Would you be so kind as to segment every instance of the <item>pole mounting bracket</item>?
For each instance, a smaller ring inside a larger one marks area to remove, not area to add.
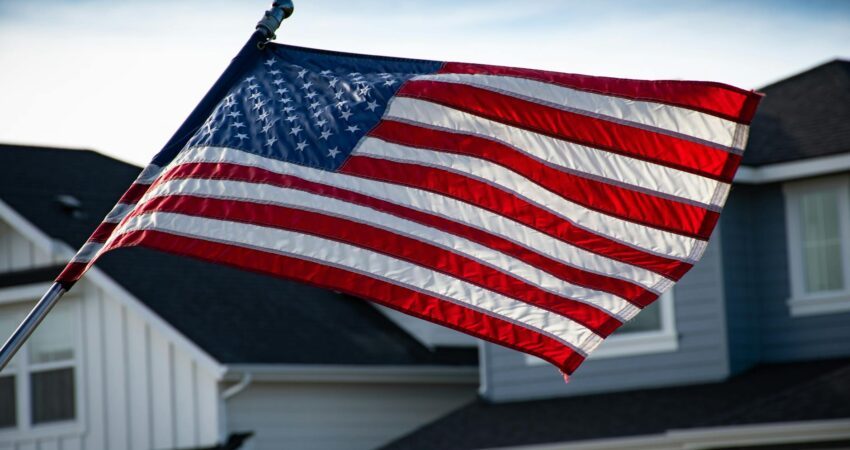
[[[275,0],[270,9],[266,11],[260,21],[257,23],[256,28],[264,37],[262,41],[258,42],[257,46],[261,49],[265,48],[266,44],[276,37],[275,33],[285,19],[291,16],[294,11],[294,6],[292,0]]]

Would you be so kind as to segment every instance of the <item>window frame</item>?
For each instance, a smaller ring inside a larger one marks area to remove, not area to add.
[[[790,288],[790,296],[786,302],[792,317],[808,316],[844,312],[850,312],[850,174],[845,173],[839,176],[834,176],[788,182],[783,185],[785,208],[786,237]],[[837,192],[840,241],[842,245],[841,251],[842,271],[844,287],[839,290],[811,293],[805,292],[805,265],[803,249],[800,202],[803,195],[828,190]]]
[[[588,356],[587,361],[652,354],[673,352],[678,350],[678,333],[676,328],[675,309],[675,295],[672,288],[658,298],[661,328],[656,330],[638,331],[620,334],[615,332],[603,341],[601,345]],[[530,355],[525,355],[526,365],[538,365],[547,364],[544,360]]]
[[[8,374],[15,377],[16,410],[16,427],[0,428],[0,442],[15,442],[21,440],[80,435],[85,431],[84,414],[84,388],[82,364],[83,358],[83,313],[80,298],[73,295],[66,295],[61,301],[68,304],[77,323],[74,328],[73,351],[73,359],[34,364],[29,362],[29,345],[25,342],[15,357],[16,364],[3,370],[4,376]],[[31,374],[59,368],[72,368],[74,380],[74,419],[37,424],[34,424],[32,418],[31,386]],[[9,287],[0,289],[0,307],[25,305],[29,309],[49,287],[50,283],[38,283],[30,285]]]

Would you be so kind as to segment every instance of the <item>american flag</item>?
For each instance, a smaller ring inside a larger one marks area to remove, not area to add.
[[[738,167],[759,95],[719,83],[614,79],[515,68],[354,55],[270,44],[254,62],[239,68],[241,75],[180,151],[163,151],[148,165],[57,280],[70,287],[103,252],[123,247],[143,246],[305,282],[362,297],[412,315],[548,360],[569,375],[608,336],[680,279],[703,254]]]

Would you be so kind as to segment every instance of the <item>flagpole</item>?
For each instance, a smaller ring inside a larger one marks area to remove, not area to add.
[[[159,153],[155,159],[162,157],[170,159],[185,145],[189,138],[211,112],[223,94],[232,84],[239,74],[240,69],[259,56],[267,43],[276,37],[275,33],[285,19],[294,12],[293,2],[289,0],[275,0],[270,9],[266,11],[256,26],[256,30],[248,41],[196,107]],[[72,286],[54,282],[0,349],[0,372],[4,369],[20,348],[59,300]]]

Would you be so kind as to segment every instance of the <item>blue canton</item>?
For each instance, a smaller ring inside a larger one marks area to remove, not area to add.
[[[404,82],[418,74],[435,72],[441,64],[433,62],[374,57],[314,51],[288,46],[272,46],[255,66],[247,69],[245,75],[218,104],[202,126],[188,142],[188,146],[220,146],[240,149],[263,156],[327,170],[336,170],[342,165],[362,137],[378,123],[390,100]]]

